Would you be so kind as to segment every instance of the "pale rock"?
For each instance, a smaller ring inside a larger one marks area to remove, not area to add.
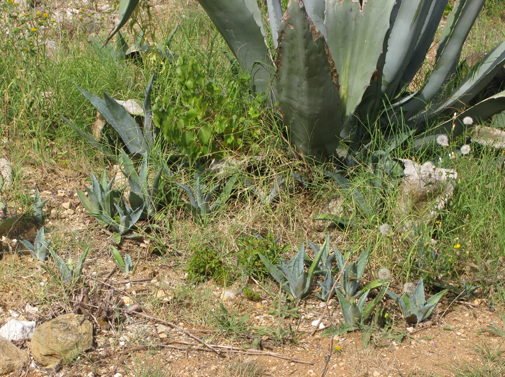
[[[237,296],[237,292],[234,290],[224,290],[222,294],[221,295],[221,299],[224,301],[230,301],[235,300]]]
[[[449,199],[453,194],[456,180],[458,176],[457,172],[451,169],[436,168],[431,162],[420,165],[408,159],[399,159],[404,165],[404,171],[405,177],[399,188],[400,193],[397,213],[397,217],[402,219],[411,218],[418,222],[428,222],[436,216],[436,209],[441,210],[445,207]],[[406,227],[410,227],[414,224],[410,224]]]
[[[505,131],[489,127],[475,126],[472,131],[472,141],[485,146],[489,146],[498,149],[505,149]]]
[[[65,209],[69,209],[71,205],[71,204],[70,202],[66,202],[62,204],[62,207]]]
[[[14,340],[31,339],[34,333],[36,326],[36,322],[32,321],[20,321],[16,319],[12,319],[0,328],[0,336],[8,340]]]
[[[63,359],[71,357],[92,347],[93,343],[93,325],[81,315],[71,313],[62,315],[39,326],[35,331],[30,346],[31,353],[35,361],[47,368],[52,368],[59,364]]]
[[[29,357],[27,353],[19,349],[7,339],[0,337],[0,375],[4,375],[15,371],[20,369],[24,366],[29,363]]]
[[[4,192],[10,188],[12,184],[12,175],[13,177],[12,167],[10,163],[7,159],[1,157],[0,162],[0,174],[3,180],[3,186],[1,187]]]
[[[39,309],[37,308],[39,307],[34,307],[27,303],[27,306],[26,304],[25,309],[26,313],[33,315],[36,315]]]

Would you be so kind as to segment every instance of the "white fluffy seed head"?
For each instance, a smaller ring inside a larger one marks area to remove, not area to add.
[[[391,231],[391,226],[390,228],[389,224],[382,224],[379,228],[380,233],[384,236],[389,237],[390,237],[392,232]]]
[[[448,136],[444,134],[441,134],[437,136],[436,139],[437,144],[443,146],[449,146],[449,140]]]
[[[404,284],[404,293],[414,294],[414,293],[416,286],[415,284],[411,282],[408,282]]]
[[[463,155],[467,155],[471,152],[471,148],[470,146],[465,144],[466,145],[463,145],[460,149],[460,150],[462,154]]]
[[[465,117],[464,119],[463,117],[463,123],[467,126],[468,126],[472,125],[474,121],[473,122],[473,118],[469,117]]]
[[[378,275],[379,279],[384,280],[390,280],[391,276],[390,270],[386,268],[381,268],[378,273]]]

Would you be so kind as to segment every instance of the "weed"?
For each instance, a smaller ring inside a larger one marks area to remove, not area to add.
[[[206,245],[193,245],[193,256],[188,262],[186,270],[188,273],[188,279],[197,282],[201,282],[212,278],[217,284],[223,285],[233,280],[233,276],[230,274],[230,270],[217,251],[211,247]]]

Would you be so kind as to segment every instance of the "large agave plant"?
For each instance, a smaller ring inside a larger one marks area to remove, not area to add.
[[[377,126],[404,130],[405,126],[415,130],[417,135],[424,133],[434,118],[465,107],[494,77],[505,61],[505,42],[493,49],[459,86],[446,96],[444,87],[456,71],[464,42],[485,0],[458,0],[447,20],[442,32],[433,69],[423,86],[416,93],[409,93],[407,88],[421,67],[443,15],[448,0],[290,0],[284,10],[281,0],[267,0],[269,25],[264,25],[261,11],[256,0],[198,0],[222,35],[243,69],[251,73],[252,89],[255,93],[267,92],[273,102],[279,101],[290,136],[291,143],[304,153],[318,156],[335,153],[337,146],[343,142],[356,150]],[[465,126],[462,121],[463,117],[485,118],[505,109],[505,92],[501,92],[462,112],[458,116],[431,129],[431,133],[449,133],[452,137],[462,133]],[[132,13],[139,0],[120,0],[121,22],[111,35],[121,27]],[[274,49],[269,49],[266,31],[269,27]]]

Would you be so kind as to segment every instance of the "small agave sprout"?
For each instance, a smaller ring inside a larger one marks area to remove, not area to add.
[[[30,241],[28,241],[23,239],[19,241],[29,250],[33,257],[39,260],[44,261],[46,260],[49,252],[49,247],[50,241],[46,241],[45,236],[45,229],[43,226],[38,232],[33,245]]]
[[[387,290],[387,295],[392,298],[401,309],[404,317],[406,321],[409,325],[413,325],[422,322],[430,316],[433,310],[440,300],[448,291],[448,289],[439,292],[426,301],[424,290],[423,279],[420,277],[418,284],[410,283],[406,283],[404,286],[404,293],[401,297],[397,295],[389,290]]]
[[[291,294],[296,299],[301,299],[307,295],[316,272],[316,268],[318,267],[325,247],[322,247],[310,265],[308,273],[306,272],[304,266],[306,254],[305,253],[305,245],[303,244],[299,249],[299,251],[287,264],[281,257],[279,265],[275,266],[266,258],[261,254],[259,254],[260,258],[271,275],[279,284],[281,288]]]
[[[379,228],[380,233],[384,236],[390,238],[392,234],[392,232],[391,228],[389,224],[382,224]]]
[[[129,254],[126,254],[124,258],[121,255],[118,250],[118,249],[111,245],[112,246],[109,246],[113,259],[114,263],[124,272],[127,273],[131,273],[133,270],[133,265],[131,257]]]
[[[436,143],[441,146],[445,146],[443,147],[449,146],[449,140],[448,136],[444,134],[441,134],[436,137]]]
[[[461,146],[460,151],[462,155],[467,155],[471,152],[471,148],[470,145],[464,144],[466,145]]]

